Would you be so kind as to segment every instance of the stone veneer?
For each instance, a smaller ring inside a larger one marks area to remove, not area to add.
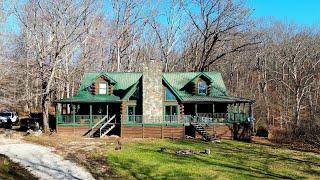
[[[163,103],[162,82],[162,62],[158,60],[148,60],[143,63],[143,68],[142,87],[143,111],[143,118],[145,123],[161,123],[163,120]]]

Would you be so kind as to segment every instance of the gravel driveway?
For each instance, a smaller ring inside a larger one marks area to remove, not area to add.
[[[85,169],[73,163],[54,153],[54,149],[38,145],[27,143],[22,141],[18,139],[12,139],[8,138],[3,135],[0,135],[0,154],[3,154],[10,158],[13,161],[23,166],[27,169],[33,174],[41,179],[80,179],[87,180],[94,179],[90,173]]]

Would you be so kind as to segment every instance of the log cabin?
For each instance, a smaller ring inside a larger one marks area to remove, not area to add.
[[[109,72],[85,73],[82,79],[80,87],[76,95],[72,97],[62,99],[55,101],[56,107],[56,112],[55,116],[57,133],[69,133],[86,136],[95,137],[99,137],[115,135],[125,138],[170,138],[199,137],[209,140],[215,137],[233,138],[234,134],[232,130],[235,125],[243,123],[251,123],[253,118],[251,105],[255,102],[249,99],[229,96],[220,72],[162,72],[162,64],[158,61],[148,61],[143,64],[143,72]]]

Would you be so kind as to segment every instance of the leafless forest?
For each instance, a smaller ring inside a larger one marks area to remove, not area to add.
[[[245,2],[228,0],[192,0],[188,1],[170,0],[163,1],[127,0],[109,0],[107,9],[102,1],[96,0],[75,1],[71,0],[28,0],[24,3],[13,3],[1,9],[0,16],[1,28],[10,15],[17,18],[20,29],[18,34],[0,28],[0,103],[2,107],[10,107],[22,112],[43,111],[48,116],[50,105],[55,99],[72,96],[78,88],[84,71],[122,71],[131,72],[140,70],[142,61],[149,59],[163,60],[163,70],[167,72],[176,71],[222,71],[230,95],[255,99],[254,114],[256,121],[256,129],[260,126],[274,131],[277,136],[290,135],[289,140],[300,140],[319,146],[320,140],[320,72],[320,29],[291,24],[285,24],[268,19],[255,19],[251,17],[252,10],[245,6]]]

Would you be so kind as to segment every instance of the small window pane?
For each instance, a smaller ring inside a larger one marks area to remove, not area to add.
[[[172,106],[172,113],[171,111],[172,114],[170,115],[177,115],[177,106]]]
[[[171,115],[171,106],[165,106],[165,115]]]
[[[207,90],[207,86],[205,82],[199,82],[198,85],[198,93],[201,94],[206,94]]]
[[[134,107],[133,106],[129,106],[128,109],[128,115],[135,115],[134,111]]]
[[[99,94],[106,94],[107,90],[106,92],[106,89],[100,89],[99,92]]]
[[[100,83],[99,86],[100,89],[106,89],[106,83]]]

